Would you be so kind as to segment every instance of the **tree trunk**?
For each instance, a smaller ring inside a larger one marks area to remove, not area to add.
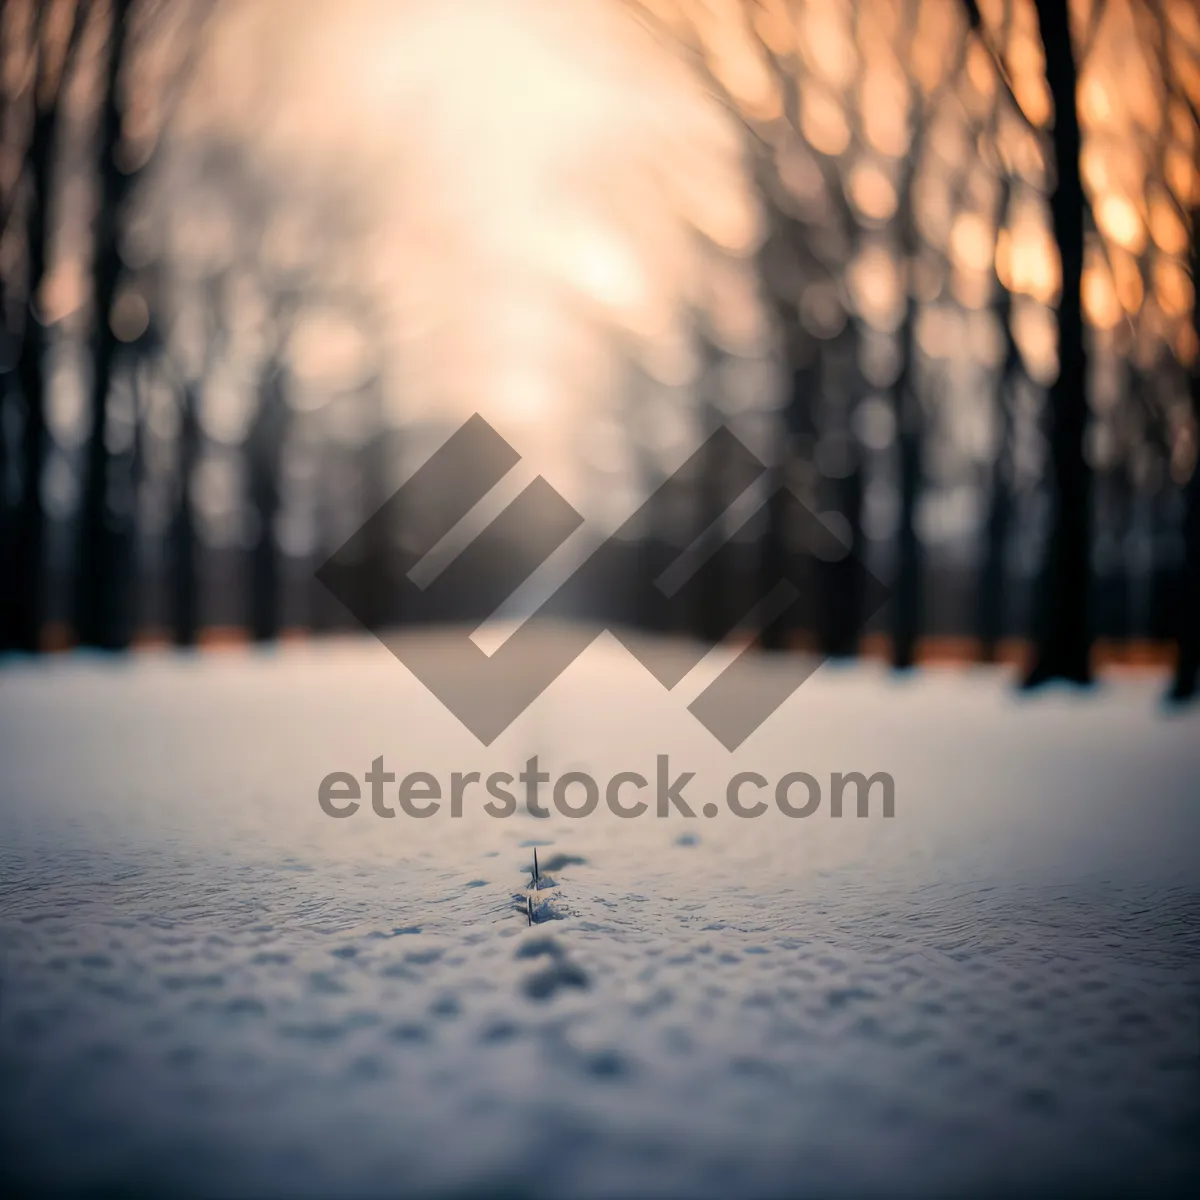
[[[0,589],[0,653],[11,647],[12,638],[11,593],[11,582],[15,577],[15,565],[13,557],[13,518],[15,514],[15,507],[10,500],[9,463],[10,452],[8,432],[8,415],[10,399],[10,387],[9,372],[3,369],[0,373],[0,577],[8,581],[8,585]],[[4,299],[0,295],[0,309]],[[6,329],[0,336],[6,336]]]
[[[999,427],[988,502],[983,564],[977,601],[977,612],[981,659],[989,664],[997,661],[1000,641],[1007,631],[1007,552],[1013,513],[1014,466],[1013,437],[1018,386],[1023,370],[1023,362],[1012,328],[1012,294],[994,268],[993,274],[994,298],[992,308],[994,318],[1003,331],[1005,342],[1005,355],[994,396],[994,408]],[[1008,223],[1012,196],[1012,177],[1003,173],[993,215],[993,222],[997,232]],[[994,118],[990,133],[995,137],[996,127]]]
[[[0,367],[0,575],[9,581],[9,586],[0,589],[0,653],[12,647],[13,635],[11,584],[15,576],[15,562],[13,556],[13,520],[15,509],[10,493],[10,476],[9,411],[13,402],[10,355],[15,346],[15,339],[9,325],[9,313],[7,280],[0,274],[0,359],[4,363]],[[17,188],[11,187],[7,193],[0,193],[0,229],[7,225]],[[0,128],[7,128],[9,106],[7,90],[0,89]],[[0,30],[7,28],[7,0],[0,0]]]
[[[118,166],[117,157],[121,131],[121,111],[118,91],[130,0],[113,0],[106,81],[100,128],[99,198],[95,224],[91,404],[92,426],[85,459],[76,587],[76,624],[79,643],[114,650],[123,644],[117,607],[116,553],[107,504],[112,463],[106,440],[109,393],[118,345],[109,321],[120,273],[119,240],[119,215],[130,181]]]
[[[861,565],[865,550],[865,541],[862,529],[862,517],[865,487],[863,467],[858,455],[849,474],[836,482],[837,509],[845,518],[850,530],[851,540],[844,557],[823,566],[828,585],[829,608],[826,615],[823,648],[831,658],[852,658],[858,654],[860,639],[863,630],[866,589]]]
[[[362,497],[363,517],[366,521],[380,511],[391,497],[390,466],[399,454],[399,439],[384,417],[383,379],[377,375],[367,385],[366,397],[369,402],[372,433],[363,446],[359,456],[363,490]],[[377,630],[396,625],[399,614],[395,611],[393,597],[396,590],[391,577],[390,563],[393,553],[395,531],[390,523],[380,521],[368,523],[362,593],[358,602],[367,628]]]
[[[899,467],[899,521],[895,580],[892,604],[892,666],[903,671],[914,666],[921,621],[921,549],[916,527],[916,510],[923,478],[922,430],[923,417],[914,379],[918,306],[910,288],[903,323],[899,332],[901,367],[892,388],[892,403],[896,426]],[[902,216],[901,245],[906,262],[911,263],[915,257],[917,236],[911,206],[911,177],[901,195],[908,211]]]
[[[1088,413],[1081,291],[1084,242],[1084,196],[1080,175],[1080,133],[1076,103],[1076,68],[1071,39],[1068,0],[1035,0],[1045,54],[1047,77],[1055,108],[1053,139],[1055,188],[1050,202],[1053,232],[1061,257],[1062,289],[1058,306],[1059,374],[1049,393],[1051,458],[1053,479],[1051,522],[1041,584],[1039,623],[1035,637],[1035,661],[1025,685],[1032,687],[1056,678],[1080,684],[1090,683],[1090,631],[1088,603],[1090,576],[1090,509],[1092,474],[1083,452]]]
[[[733,498],[726,493],[727,470],[716,442],[706,445],[703,464],[694,499],[695,525],[693,532],[697,537],[703,536],[722,519]],[[692,635],[714,643],[722,640],[729,630],[731,607],[731,578],[720,573],[709,572],[709,586],[695,589],[694,611],[689,616]],[[706,440],[715,434],[723,422],[720,391],[722,385],[721,368],[724,361],[721,351],[706,339],[704,345],[703,374],[701,380],[702,427]],[[719,545],[722,536],[718,527],[711,537]]]
[[[843,459],[830,470],[827,464],[815,483],[818,490],[813,499],[818,509],[836,512],[845,520],[850,535],[846,555],[833,561],[821,561],[815,576],[819,599],[814,612],[817,645],[824,654],[838,659],[856,655],[864,621],[865,594],[859,564],[865,548],[861,522],[864,496],[864,474],[861,449],[854,435],[854,413],[865,392],[862,374],[862,330],[857,317],[851,316],[834,344],[823,351],[820,375],[820,412],[814,427],[813,455],[821,442],[840,442]]]
[[[116,645],[128,647],[136,635],[141,613],[141,595],[138,551],[138,509],[144,470],[144,432],[142,424],[142,381],[136,368],[129,373],[131,437],[130,447],[119,458],[121,492],[118,498],[112,535],[112,550],[114,569],[113,611],[114,615],[113,638]]]
[[[924,415],[914,379],[917,349],[916,326],[920,308],[908,277],[904,318],[898,335],[902,365],[891,391],[896,428],[899,480],[899,524],[897,540],[897,560],[892,601],[892,666],[901,671],[915,665],[917,642],[922,628],[922,549],[916,526],[916,512],[924,480]],[[916,261],[922,244],[913,206],[914,185],[930,114],[946,88],[959,77],[966,59],[968,41],[960,39],[955,60],[932,97],[926,98],[913,79],[910,83],[910,99],[917,115],[898,186],[900,206],[897,215],[901,266],[907,276]],[[906,6],[905,24],[911,38],[916,37],[920,4],[914,1]]]
[[[250,502],[258,522],[257,538],[251,551],[250,572],[250,606],[249,621],[252,638],[257,642],[273,641],[278,635],[280,626],[280,566],[276,527],[281,498],[280,481],[282,450],[286,427],[286,412],[280,364],[273,362],[268,365],[261,392],[259,406],[246,448],[248,457]]]
[[[62,79],[68,72],[81,23],[79,13],[75,14],[58,86],[50,90],[45,73],[44,43],[46,12],[37,13],[32,34],[32,73],[31,126],[22,170],[6,200],[4,218],[11,217],[22,181],[29,185],[22,207],[26,256],[25,305],[15,365],[16,382],[24,406],[20,440],[17,449],[18,471],[16,510],[3,532],[7,538],[4,548],[11,556],[6,563],[7,586],[0,592],[0,647],[37,652],[44,618],[45,560],[45,517],[41,489],[50,442],[46,421],[45,378],[46,335],[36,307],[50,252],[51,229],[48,216]],[[11,382],[3,399],[11,403]],[[6,503],[9,494],[7,484],[0,500]],[[6,6],[0,3],[0,19]]]
[[[37,652],[44,618],[45,562],[45,517],[42,499],[42,483],[51,442],[46,421],[45,380],[46,334],[38,309],[38,296],[45,274],[49,254],[50,226],[47,217],[58,110],[56,100],[43,109],[35,96],[35,110],[26,166],[31,191],[26,198],[26,300],[23,330],[16,369],[17,379],[25,406],[20,446],[20,487],[13,539],[13,569],[9,589],[6,642],[13,648],[28,652]]]
[[[780,462],[772,464],[767,475],[768,489],[765,507],[765,524],[759,549],[759,574],[758,589],[760,594],[768,595],[778,579],[784,576],[788,558],[787,531],[782,524],[787,507],[784,502],[786,494],[782,487],[788,461],[792,452],[788,435],[785,429],[781,435]],[[760,648],[770,651],[781,651],[787,649],[792,632],[789,607],[787,611],[764,624],[758,635]]]
[[[1011,329],[1012,294],[1003,289],[995,305],[995,315],[1005,331],[1006,352],[1001,374],[996,387],[995,406],[999,424],[998,443],[992,466],[992,475],[985,535],[985,548],[978,600],[978,612],[981,654],[983,662],[997,662],[999,644],[1006,632],[1007,598],[1007,551],[1013,513],[1012,444],[1016,392],[1022,368],[1020,353]]]
[[[1194,699],[1200,686],[1200,456],[1198,456],[1187,487],[1184,526],[1185,548],[1185,563],[1178,604],[1179,624],[1179,658],[1171,696],[1175,701]],[[1200,207],[1191,212],[1192,245],[1191,250],[1192,279],[1196,282],[1193,315],[1195,329],[1200,342]],[[1200,353],[1192,364],[1191,393],[1194,429],[1200,437]]]
[[[796,532],[786,525],[790,505],[783,487],[795,487],[794,470],[797,462],[811,461],[815,439],[815,403],[821,387],[819,358],[812,340],[796,333],[789,354],[791,372],[789,396],[779,431],[780,449],[777,460],[771,466],[767,482],[766,526],[760,548],[758,591],[768,595],[778,579],[785,576],[796,552],[792,542]],[[798,636],[803,643],[814,641],[819,634],[819,616],[811,602],[797,610],[794,604],[764,626],[760,634],[760,643],[764,650],[786,650]]]
[[[194,385],[187,383],[182,400],[181,422],[177,445],[177,472],[178,484],[177,507],[171,529],[171,592],[172,620],[175,644],[181,647],[193,647],[196,643],[199,630],[199,587],[198,550],[194,507],[192,501],[192,484],[199,456],[200,434]]]

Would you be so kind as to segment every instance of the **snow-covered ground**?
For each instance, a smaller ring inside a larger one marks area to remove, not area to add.
[[[996,672],[930,673],[899,681],[872,667],[824,668],[733,755],[605,637],[485,751],[374,642],[328,643],[270,654],[144,655],[119,663],[72,656],[0,669],[0,1179],[28,1187],[212,1194],[851,1195],[1095,1192],[1194,1193],[1200,1182],[1200,721],[1158,710],[1156,680],[1113,681],[1093,694],[1016,698]],[[461,816],[330,819],[316,802],[320,779],[337,770],[363,776],[378,755],[392,772],[516,771],[536,752],[544,770],[655,775],[657,754],[695,776],[684,793],[698,816],[620,820],[601,808],[585,820],[487,817],[469,792]],[[725,782],[737,773],[890,772],[896,783],[896,815],[784,817],[736,818],[725,805]],[[527,887],[534,846],[545,878],[536,894]]]

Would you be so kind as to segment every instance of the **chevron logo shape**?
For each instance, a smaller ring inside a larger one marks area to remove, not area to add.
[[[668,593],[664,580],[671,564],[629,572],[630,550],[665,500],[702,486],[713,463],[719,464],[724,495],[737,496],[764,477],[768,469],[725,426],[718,429],[489,656],[474,643],[470,626],[447,623],[447,613],[492,613],[584,522],[582,516],[540,475],[530,483],[425,587],[409,576],[435,545],[518,464],[521,456],[478,413],[467,420],[317,572],[317,578],[483,745],[491,745],[607,628],[668,691],[674,688],[713,646],[752,618],[759,634],[773,621],[811,622],[824,568],[836,563],[842,582],[858,589],[863,624],[882,606],[888,591],[785,486],[762,502],[779,506],[775,516],[807,552],[777,556],[783,561],[762,572],[756,598],[715,618],[708,642],[670,643],[640,635],[624,625],[586,619],[619,560],[624,566],[625,600],[641,612],[653,607],[671,617],[696,611],[716,582],[732,574],[740,536],[760,514],[752,513],[730,537],[714,542],[689,577]],[[770,672],[758,669],[753,644],[742,649],[687,707],[727,750],[734,750],[811,676],[824,659],[814,655],[778,654]],[[408,622],[443,625],[435,637],[398,636],[374,618],[364,594],[382,582]],[[400,544],[390,543],[384,533],[411,513],[437,515]]]

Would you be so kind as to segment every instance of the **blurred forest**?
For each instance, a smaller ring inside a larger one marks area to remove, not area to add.
[[[1149,645],[1177,646],[1174,698],[1194,697],[1200,677],[1200,316],[1196,287],[1200,217],[1200,8],[1188,0],[554,0],[285,4],[258,0],[0,0],[0,650],[32,653],[76,644],[116,651],[147,640],[194,646],[234,629],[257,641],[354,625],[312,574],[470,411],[509,413],[540,436],[546,464],[579,460],[578,492],[542,468],[587,516],[605,500],[621,518],[718,423],[729,424],[859,560],[890,585],[892,601],[868,623],[854,572],[827,571],[813,629],[771,628],[770,649],[814,642],[833,655],[880,652],[903,670],[944,646],[983,660],[1020,659],[1025,683],[1090,680],[1100,646],[1112,657]],[[736,500],[717,461],[699,488],[644,538],[667,551],[686,546]],[[801,550],[784,506],[769,505],[722,587],[749,595],[764,564]],[[376,623],[399,622],[383,579],[372,602]]]

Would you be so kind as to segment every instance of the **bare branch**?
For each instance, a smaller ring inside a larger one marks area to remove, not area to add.
[[[1026,114],[1015,93],[1012,78],[1002,53],[993,43],[984,23],[976,0],[962,0],[971,30],[991,59],[1001,84],[1014,111],[1026,126],[1035,136],[1042,137],[1042,131]]]

